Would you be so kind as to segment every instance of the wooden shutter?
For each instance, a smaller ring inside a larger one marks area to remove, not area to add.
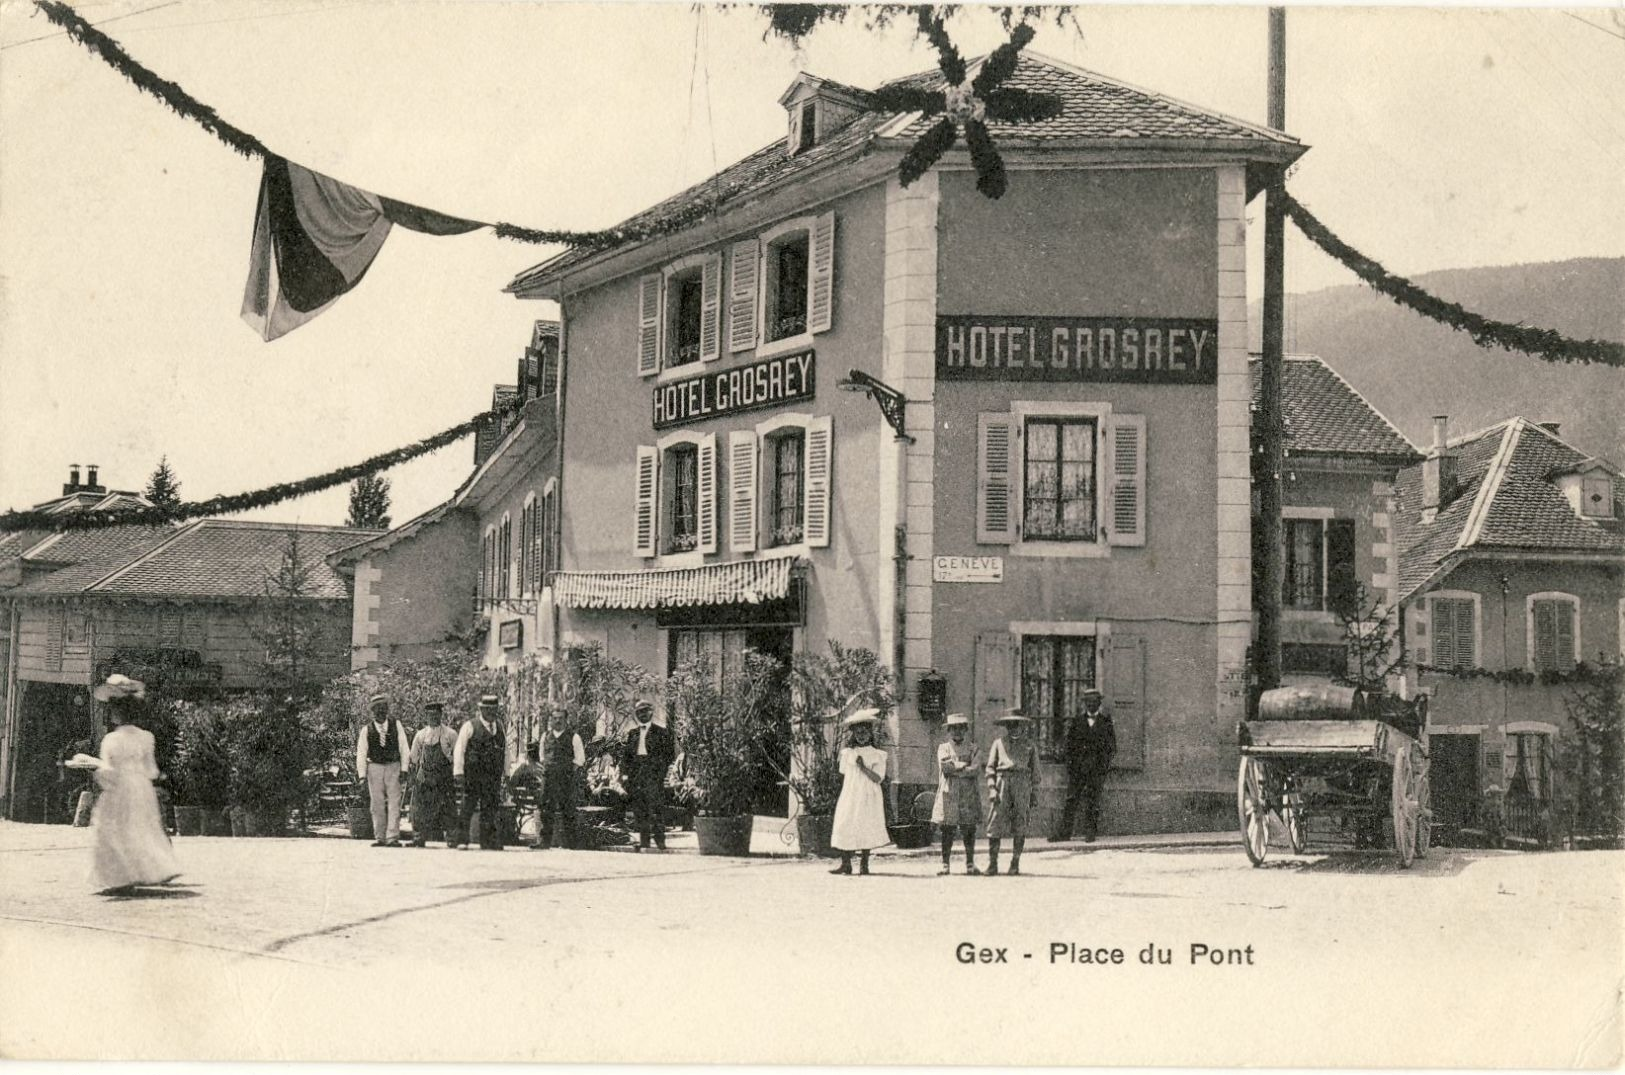
[[[809,269],[810,289],[807,322],[809,333],[828,332],[833,322],[835,238],[835,213],[828,212],[819,216],[813,225],[809,243]]]
[[[1568,671],[1574,667],[1574,606],[1566,600],[1538,600],[1533,603],[1534,619],[1534,671]]]
[[[1017,637],[1006,632],[980,632],[976,635],[973,672],[974,680],[973,706],[978,742],[985,742],[990,738],[993,723],[1003,711],[1016,706],[1019,702],[1018,694],[1020,645]]]
[[[1361,610],[1353,608],[1357,601],[1359,580],[1356,570],[1356,527],[1353,519],[1330,519],[1325,523],[1327,610],[1335,612],[1347,611],[1357,615]]]
[[[1144,415],[1123,414],[1110,416],[1109,425],[1111,448],[1111,479],[1109,489],[1109,515],[1108,532],[1109,544],[1121,546],[1144,546],[1146,542],[1146,429]]]
[[[1457,666],[1463,668],[1474,668],[1479,662],[1475,642],[1475,607],[1469,599],[1455,599],[1456,608],[1454,618],[1454,648]]]
[[[560,542],[558,508],[558,499],[555,488],[550,488],[544,494],[544,500],[541,555],[542,587],[550,586],[552,573],[559,569],[559,546]]]
[[[1456,598],[1434,598],[1430,601],[1433,659],[1433,666],[1441,668],[1473,668],[1477,661],[1474,636],[1474,609],[1471,600]]]
[[[532,519],[533,504],[527,503],[522,506],[519,548],[519,574],[520,580],[519,595],[523,596],[530,591],[532,584],[531,559]]]
[[[652,376],[660,371],[661,320],[660,316],[662,275],[658,273],[643,275],[639,281],[639,324],[637,370],[639,376]]]
[[[703,363],[713,361],[721,357],[721,285],[722,261],[719,254],[706,259],[702,269],[702,302],[700,344],[700,357]]]
[[[760,265],[757,239],[749,239],[734,244],[731,249],[728,309],[728,351],[733,352],[753,349],[757,344],[758,284]]]
[[[47,614],[46,631],[46,670],[61,672],[63,663],[64,638],[66,630],[66,611],[60,606],[52,606]]]
[[[981,413],[978,418],[977,507],[977,543],[982,544],[1009,544],[1016,540],[1017,526],[1014,480],[1014,466],[1017,420],[1011,413]]]
[[[708,434],[698,443],[696,452],[697,474],[696,480],[697,528],[697,548],[703,554],[715,554],[718,550],[718,529],[717,452],[716,435]]]
[[[758,450],[756,433],[749,431],[734,431],[729,434],[728,480],[729,484],[729,545],[732,552],[754,551],[757,547],[758,523]]]
[[[830,543],[830,525],[832,486],[832,422],[828,415],[810,421],[806,427],[804,446],[805,453],[803,491],[803,531],[808,547],[827,547]]]
[[[1103,692],[1112,716],[1117,745],[1113,769],[1141,770],[1145,767],[1146,740],[1145,687],[1145,641],[1142,637],[1110,635],[1104,641],[1105,648]]]
[[[654,557],[657,551],[657,511],[659,456],[659,448],[641,445],[636,448],[634,549],[635,555],[642,557]]]

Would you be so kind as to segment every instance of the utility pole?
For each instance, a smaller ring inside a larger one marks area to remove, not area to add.
[[[1257,477],[1259,500],[1258,536],[1254,552],[1262,556],[1262,569],[1257,576],[1263,593],[1254,597],[1258,613],[1256,663],[1259,687],[1265,691],[1281,685],[1281,606],[1283,591],[1282,486],[1284,428],[1282,416],[1284,249],[1284,166],[1273,170],[1266,190],[1260,400],[1257,424],[1261,460]],[[1285,7],[1269,8],[1268,125],[1275,130],[1285,129]]]

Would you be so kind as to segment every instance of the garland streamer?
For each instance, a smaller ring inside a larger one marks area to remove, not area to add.
[[[481,414],[422,440],[320,475],[239,494],[223,495],[202,501],[182,502],[171,506],[118,510],[69,512],[54,514],[41,511],[14,511],[0,514],[0,533],[24,530],[62,531],[123,526],[160,526],[203,517],[248,511],[319,492],[388,469],[451,444],[479,430],[483,425],[517,412],[522,405],[516,402]]]
[[[1469,334],[1476,344],[1525,353],[1552,362],[1601,364],[1618,368],[1625,367],[1625,343],[1595,339],[1577,340],[1555,331],[1489,319],[1429,293],[1410,280],[1388,271],[1380,264],[1345,243],[1295,199],[1283,193],[1286,212],[1300,230],[1323,251],[1353,271],[1367,285],[1414,312]]]

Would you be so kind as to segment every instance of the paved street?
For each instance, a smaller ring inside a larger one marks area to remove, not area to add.
[[[1388,855],[1345,852],[1249,866],[1239,847],[1029,850],[1021,878],[937,877],[935,855],[879,855],[871,878],[828,877],[827,864],[794,858],[714,859],[683,851],[658,854],[380,849],[343,839],[180,839],[186,883],[156,898],[112,899],[87,892],[89,830],[0,823],[0,1053],[313,1059],[812,1060],[1260,1063],[1336,1058],[1342,1064],[1598,1064],[1618,1056],[1622,854],[1445,852],[1402,872]],[[445,1019],[412,1018],[415,1004],[433,991],[464,1034],[447,1034]],[[356,1013],[385,996],[402,1016],[393,1026],[368,1026]],[[968,942],[1007,962],[960,964],[959,943]],[[989,1023],[1006,1025],[1020,1052],[1001,1056]],[[1139,962],[1148,943],[1168,952],[1168,965]],[[1541,1027],[1540,1033],[1498,1034],[1509,1021]]]

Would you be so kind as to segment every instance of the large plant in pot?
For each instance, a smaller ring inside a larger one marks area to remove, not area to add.
[[[675,733],[686,797],[696,812],[695,827],[701,855],[748,855],[753,820],[751,810],[761,738],[782,684],[782,667],[774,660],[747,650],[738,668],[719,676],[715,661],[705,653],[679,666],[667,680],[666,698],[675,718]]]
[[[802,854],[828,855],[833,815],[843,782],[838,763],[843,742],[839,722],[858,707],[871,707],[889,711],[893,703],[889,673],[872,651],[830,641],[828,654],[804,653],[795,656],[790,673],[790,749],[787,765],[783,755],[771,751],[765,757],[795,798],[798,808],[796,819],[798,842]]]
[[[290,811],[303,797],[306,744],[297,710],[283,701],[264,695],[243,695],[226,702],[222,709],[227,731],[226,740],[231,766],[231,801],[234,833],[246,836],[280,836],[286,831]]]
[[[231,769],[225,725],[221,714],[215,707],[188,702],[175,702],[173,707],[176,730],[175,750],[170,769],[174,790],[177,834],[182,835],[229,835],[224,813],[230,797]]]

